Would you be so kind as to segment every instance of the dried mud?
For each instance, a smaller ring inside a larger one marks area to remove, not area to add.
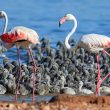
[[[31,103],[28,103],[24,102],[20,103],[19,101],[19,103],[13,102],[0,102],[0,110],[110,110],[110,98],[109,94],[108,96],[98,96],[98,97],[94,95],[83,96],[79,96],[63,95],[58,95],[54,96],[49,102]]]

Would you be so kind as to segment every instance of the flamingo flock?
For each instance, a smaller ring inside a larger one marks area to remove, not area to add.
[[[1,41],[4,47],[8,49],[14,47],[12,46],[16,45],[18,57],[19,71],[19,76],[17,81],[16,86],[15,100],[17,101],[18,97],[19,87],[19,83],[21,79],[21,70],[20,53],[20,48],[22,47],[26,49],[28,49],[29,53],[30,57],[31,56],[33,64],[34,75],[33,78],[33,89],[32,98],[32,102],[35,102],[35,89],[36,73],[36,69],[37,69],[34,58],[32,52],[31,45],[34,44],[39,44],[39,37],[36,31],[33,30],[29,28],[21,26],[19,26],[12,28],[10,32],[6,32],[8,24],[8,17],[5,11],[0,11],[0,19],[3,18],[5,18],[5,22],[3,30],[2,35],[0,35]],[[88,35],[83,35],[79,40],[77,44],[73,49],[75,52],[77,48],[83,48],[88,51],[92,53],[96,54],[96,58],[98,71],[97,81],[96,88],[96,95],[100,95],[100,87],[103,82],[110,76],[110,73],[109,73],[102,79],[101,80],[101,75],[99,61],[99,53],[100,51],[109,56],[110,56],[110,54],[105,50],[108,48],[110,48],[110,38],[106,36],[97,34],[86,34]],[[69,38],[75,33],[77,26],[77,21],[74,15],[70,14],[68,14],[61,18],[59,22],[59,26],[60,26],[66,21],[72,21],[74,22],[74,26],[70,33],[67,36],[65,40],[65,44],[67,48],[67,49],[71,49],[71,47],[69,43]]]

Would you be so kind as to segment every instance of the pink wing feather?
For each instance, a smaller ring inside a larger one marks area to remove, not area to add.
[[[39,38],[37,33],[33,30],[25,27],[19,26],[14,28],[11,30],[11,31],[2,35],[1,36],[1,40],[2,40],[7,43],[14,43],[21,40],[26,40],[34,44],[40,43],[39,42]]]

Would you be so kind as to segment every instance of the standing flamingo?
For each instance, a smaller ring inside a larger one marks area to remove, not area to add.
[[[3,33],[0,37],[4,46],[7,48],[10,48],[14,46],[15,44],[17,48],[18,59],[19,69],[19,76],[18,81],[16,85],[16,91],[15,100],[17,100],[17,91],[18,93],[19,84],[21,77],[21,70],[20,55],[20,47],[23,47],[29,50],[30,56],[31,56],[34,68],[33,67],[34,71],[33,86],[32,100],[34,103],[35,98],[34,94],[35,90],[35,86],[36,74],[36,66],[33,55],[32,54],[31,45],[34,44],[38,44],[39,42],[39,37],[38,35],[34,30],[21,26],[14,27],[10,32],[6,33],[7,23],[8,25],[8,19],[7,15],[4,11],[0,11],[0,15],[4,16],[5,18],[5,23]]]
[[[110,48],[110,38],[106,36],[97,34],[88,34],[83,36],[79,39],[78,43],[74,49],[75,50],[80,47],[81,47],[88,51],[92,53],[95,53],[96,55],[96,56],[98,71],[97,83],[96,88],[96,95],[100,95],[100,86],[107,77],[110,76],[110,73],[109,73],[102,79],[100,78],[101,74],[100,72],[99,57],[99,51],[101,51],[109,56],[110,56],[110,54],[109,53],[105,51],[105,49]],[[72,48],[71,47],[69,43],[69,39],[70,37],[75,31],[77,27],[77,21],[74,15],[70,14],[65,15],[63,18],[61,18],[59,22],[59,26],[65,22],[66,21],[74,21],[74,26],[70,33],[68,34],[65,40],[65,44],[68,49]]]

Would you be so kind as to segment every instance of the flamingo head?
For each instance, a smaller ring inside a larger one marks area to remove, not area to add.
[[[59,23],[59,27],[66,21],[70,21],[74,20],[75,17],[71,14],[67,14],[62,18],[60,19]]]
[[[3,18],[6,14],[4,11],[0,11],[0,18]]]

